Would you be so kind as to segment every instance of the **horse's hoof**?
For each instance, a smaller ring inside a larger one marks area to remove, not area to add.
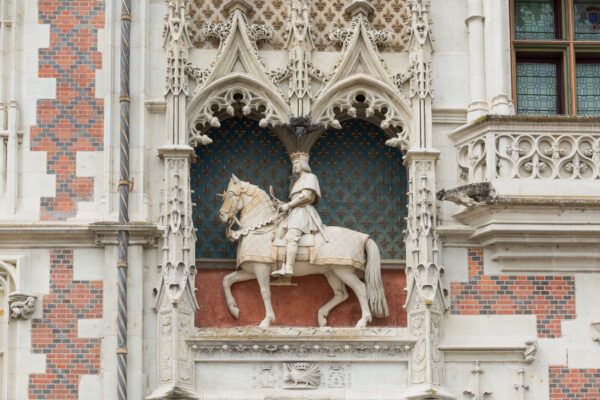
[[[270,326],[271,321],[267,318],[260,323],[259,327],[264,329],[265,328],[269,328]]]
[[[318,322],[320,327],[323,327],[327,325],[327,320],[326,316],[319,315],[318,318]]]
[[[230,312],[233,317],[237,320],[239,319],[240,311],[237,305],[233,305],[229,307]]]
[[[363,318],[362,318],[357,322],[356,327],[357,328],[366,328],[367,324],[367,320]]]

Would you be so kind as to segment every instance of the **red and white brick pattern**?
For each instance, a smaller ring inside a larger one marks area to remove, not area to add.
[[[451,282],[452,314],[467,315],[536,315],[538,338],[556,338],[561,336],[561,321],[575,318],[576,309],[575,300],[575,281],[573,276],[503,275],[484,275],[483,266],[483,249],[468,249],[468,282]]]
[[[56,190],[55,197],[42,197],[40,219],[45,220],[64,220],[77,216],[77,202],[92,200],[94,182],[92,178],[80,177],[76,175],[76,153],[80,151],[102,151],[104,130],[103,117],[103,100],[95,98],[95,80],[96,70],[101,68],[101,54],[97,49],[97,41],[98,29],[104,28],[104,0],[75,1],[65,0],[38,0],[39,24],[50,24],[50,48],[39,50],[39,78],[56,78],[56,99],[38,100],[37,111],[37,125],[31,128],[30,138],[32,151],[45,151],[47,155],[47,173],[56,176]]]
[[[33,319],[31,330],[32,352],[46,355],[46,373],[30,375],[29,384],[29,399],[77,399],[79,382],[82,375],[98,374],[100,369],[101,353],[101,338],[78,338],[78,319],[101,318],[103,311],[102,299],[103,295],[103,285],[101,281],[73,281],[73,250],[62,249],[50,251],[50,293],[43,297],[42,319]]]

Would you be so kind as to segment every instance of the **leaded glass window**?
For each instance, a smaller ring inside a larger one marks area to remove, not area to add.
[[[558,29],[557,28],[557,17],[555,7],[555,2],[552,0],[515,0],[515,34],[517,40],[551,40],[557,38]]]
[[[518,62],[516,67],[518,112],[521,114],[532,115],[550,115],[557,114],[559,109],[557,83],[558,73],[558,64],[553,62]]]
[[[579,62],[576,66],[577,92],[577,107],[579,115],[600,115],[600,63],[583,62]]]
[[[600,1],[582,0],[575,0],[574,5],[574,25],[575,39],[579,41],[600,41]]]

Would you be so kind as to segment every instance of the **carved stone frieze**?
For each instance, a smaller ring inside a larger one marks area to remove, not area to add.
[[[406,328],[364,328],[360,329],[350,328],[269,328],[249,327],[247,328],[197,328],[193,338],[189,340],[196,355],[196,360],[256,360],[287,360],[308,361],[331,360],[341,361],[348,360],[406,360],[415,342],[413,336],[408,334]]]

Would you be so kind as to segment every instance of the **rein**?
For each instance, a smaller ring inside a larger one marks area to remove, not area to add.
[[[251,232],[259,229],[271,224],[275,222],[283,216],[281,214],[277,214],[272,217],[264,221],[262,221],[250,227],[245,228],[240,230],[234,231],[231,229],[235,221],[231,221],[227,229],[226,235],[228,239],[234,241],[238,241],[242,237],[247,235]]]

